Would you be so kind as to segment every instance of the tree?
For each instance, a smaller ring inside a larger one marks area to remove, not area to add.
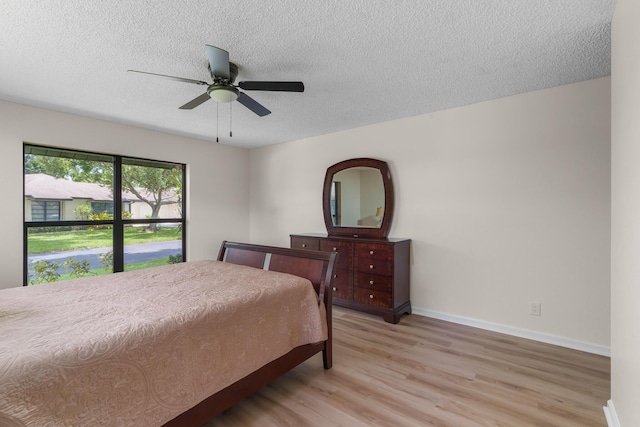
[[[86,160],[82,160],[59,157],[25,154],[25,174],[41,173],[53,176],[57,178],[80,182],[84,182],[99,183],[104,185],[111,186],[112,182],[113,170],[112,164],[105,162]]]
[[[130,165],[123,165],[122,178],[122,188],[136,196],[139,200],[148,204],[152,210],[151,218],[158,218],[160,209],[163,203],[172,197],[179,199],[176,201],[181,202],[182,175],[180,167],[164,168]],[[151,224],[149,229],[156,230],[156,224]]]

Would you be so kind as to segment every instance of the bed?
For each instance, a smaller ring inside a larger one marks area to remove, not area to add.
[[[43,285],[0,290],[0,423],[3,427],[63,425],[120,426],[199,426],[312,356],[321,353],[325,370],[332,366],[331,327],[331,282],[336,254],[228,242],[221,245],[217,260],[205,260]]]

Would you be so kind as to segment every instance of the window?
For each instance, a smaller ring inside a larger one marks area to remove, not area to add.
[[[114,211],[113,203],[111,202],[91,202],[91,209],[93,214],[99,214],[104,212],[108,214],[113,215]]]
[[[183,164],[76,151],[24,144],[24,284],[36,284],[68,279],[150,267],[170,263],[181,262],[185,259],[184,180],[185,168]]]
[[[31,203],[31,221],[56,221],[60,220],[60,202],[56,201],[41,201],[33,200]]]
[[[96,215],[103,213],[103,212],[112,216],[114,212],[114,207],[112,202],[92,202],[91,207],[92,213]],[[123,200],[122,207],[122,211],[125,216],[125,212],[131,212],[131,202],[124,202]]]

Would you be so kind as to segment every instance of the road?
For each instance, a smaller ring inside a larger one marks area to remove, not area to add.
[[[128,264],[152,260],[182,253],[182,240],[173,240],[167,241],[125,245],[124,249],[125,253],[125,264]],[[59,272],[61,274],[65,272],[62,264],[67,260],[73,257],[77,262],[81,262],[85,259],[89,261],[91,269],[103,267],[100,261],[100,256],[105,253],[111,250],[109,246],[108,248],[98,248],[36,254],[29,256],[29,270],[32,271],[32,263],[42,260],[45,260],[57,263],[61,266]]]

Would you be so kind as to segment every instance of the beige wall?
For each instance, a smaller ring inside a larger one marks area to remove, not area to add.
[[[612,38],[612,214],[611,292],[612,330],[611,342],[612,362],[612,401],[620,426],[627,427],[640,426],[640,204],[640,52],[638,48],[640,37],[640,3],[636,0],[618,0],[613,21]]]
[[[416,312],[465,321],[530,336],[607,354],[610,336],[610,78],[603,78],[579,83],[284,144],[251,151],[251,241],[288,246],[290,233],[325,232],[321,199],[325,168],[347,158],[370,157],[388,161],[396,191],[396,206],[390,237],[412,238],[411,299]],[[529,315],[531,301],[542,303],[542,317]]]
[[[222,239],[244,241],[249,241],[249,188],[248,171],[249,157],[248,150],[99,120],[6,102],[0,101],[0,163],[0,192],[6,202],[0,212],[0,222],[3,226],[3,244],[0,248],[0,288],[22,285],[22,270],[23,246],[22,240],[23,190],[22,146],[23,142],[139,157],[157,160],[173,161],[187,164],[187,258],[192,260],[216,257]]]

